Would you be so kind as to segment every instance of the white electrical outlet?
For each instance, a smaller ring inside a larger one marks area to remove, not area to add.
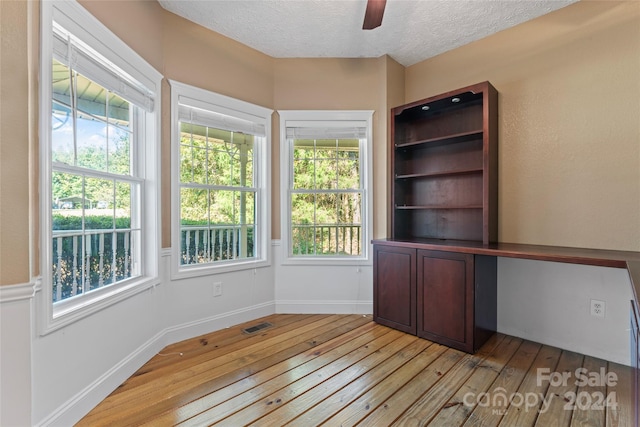
[[[590,314],[593,316],[605,318],[605,306],[606,305],[605,301],[597,300],[593,300],[592,298],[590,308]]]
[[[213,285],[213,296],[216,297],[221,296],[223,292],[222,291],[222,282],[214,282]]]

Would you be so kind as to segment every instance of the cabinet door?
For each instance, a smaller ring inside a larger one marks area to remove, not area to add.
[[[416,249],[379,245],[374,245],[374,320],[379,323],[412,334],[416,334],[416,262]]]
[[[417,318],[418,336],[469,352],[473,352],[474,308],[474,268],[473,255],[435,251],[419,250],[417,254],[418,263],[417,274]]]

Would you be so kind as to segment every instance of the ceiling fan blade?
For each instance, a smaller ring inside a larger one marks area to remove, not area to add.
[[[387,0],[368,0],[364,18],[363,29],[368,30],[376,28],[381,25]]]

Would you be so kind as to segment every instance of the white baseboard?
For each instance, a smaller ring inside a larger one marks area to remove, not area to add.
[[[145,363],[161,350],[166,345],[164,339],[164,332],[160,332],[137,349],[124,359],[62,405],[43,420],[34,425],[39,426],[70,426],[75,424]]]
[[[281,300],[276,301],[275,310],[276,313],[317,314],[373,314],[373,301],[359,301],[355,300],[349,301],[341,301],[329,300],[325,301],[311,300]]]
[[[165,329],[164,334],[166,345],[178,342],[232,326],[266,316],[270,315],[275,313],[275,303],[271,301],[229,312],[192,322]]]
[[[104,374],[61,406],[47,417],[34,425],[39,426],[69,426],[76,423],[149,360],[168,345],[184,340],[258,318],[273,314],[275,310],[275,302],[268,302],[237,310],[224,313],[207,318],[167,328],[157,334]]]

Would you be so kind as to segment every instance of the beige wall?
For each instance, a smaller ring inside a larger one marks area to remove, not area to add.
[[[640,251],[640,2],[589,2],[581,1],[558,11],[415,65],[406,70],[406,98],[408,102],[480,81],[490,80],[499,91],[499,240],[509,242]]]
[[[195,86],[272,109],[273,99],[273,58],[191,22],[165,11],[163,42],[164,64],[163,74],[166,78]],[[162,202],[162,247],[171,247],[170,173],[163,173],[162,178],[163,197]],[[163,92],[163,141],[162,154],[163,171],[170,170],[170,89],[166,83]]]
[[[30,190],[29,147],[36,137],[33,127],[28,126],[33,121],[34,111],[30,110],[29,99],[35,89],[33,83],[35,75],[29,68],[31,51],[28,28],[32,25],[30,18],[34,15],[28,10],[33,6],[25,1],[0,1],[0,198],[0,285],[26,283],[30,281],[30,224],[29,207],[32,194]]]
[[[326,110],[336,109],[349,110],[374,110],[373,123],[373,155],[376,168],[386,163],[387,112],[389,108],[387,104],[387,63],[394,60],[384,56],[380,58],[362,59],[342,59],[334,58],[312,59],[279,59],[275,61],[274,76],[274,109],[279,110],[303,110],[307,109]],[[275,240],[281,237],[279,175],[280,171],[279,129],[277,122],[274,132],[272,187],[273,204],[272,235]],[[374,217],[382,219],[379,229],[375,227],[378,223],[374,219],[374,236],[384,236],[386,217],[386,196],[378,191],[374,195]],[[385,174],[373,174],[377,185],[384,185]]]
[[[500,92],[500,239],[504,241],[633,250],[640,250],[640,13],[640,2],[581,2],[405,69],[390,58],[364,59],[274,59],[164,11],[155,1],[121,2],[113,9],[113,2],[84,0],[82,4],[166,77],[275,109],[374,109],[374,237],[386,236],[387,200],[388,110],[394,106],[480,81],[490,80]],[[33,273],[37,275],[37,208],[37,181],[36,68],[28,66],[37,51],[37,2],[5,1],[0,1],[2,36],[0,118],[0,284],[24,283],[30,280],[30,229],[33,242]],[[273,148],[273,238],[280,238],[278,120],[275,114]],[[169,169],[168,83],[163,85],[163,169]],[[163,173],[163,248],[170,245],[169,178]]]

